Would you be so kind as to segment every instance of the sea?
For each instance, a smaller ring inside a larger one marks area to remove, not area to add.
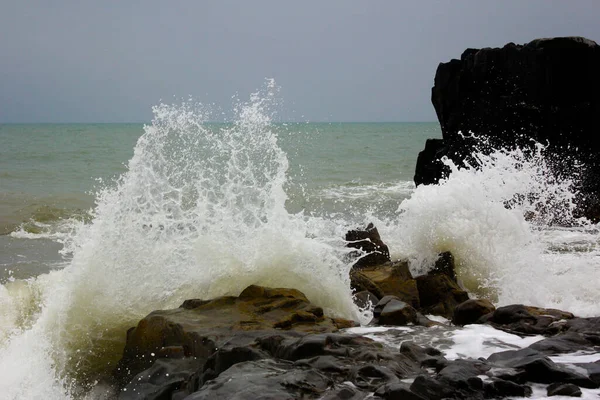
[[[413,181],[416,159],[427,138],[441,138],[438,122],[343,123],[285,122],[278,120],[279,94],[272,82],[231,106],[232,119],[216,123],[212,108],[192,101],[154,106],[153,120],[143,124],[0,124],[0,399],[110,399],[117,395],[104,383],[122,352],[126,331],[152,310],[178,307],[185,299],[239,294],[249,284],[297,288],[329,314],[354,319],[365,326],[352,329],[394,348],[405,339],[440,347],[449,358],[486,356],[495,351],[526,346],[542,337],[522,338],[484,326],[422,331],[417,326],[391,329],[367,327],[371,311],[354,306],[348,274],[352,263],[343,239],[346,231],[374,222],[393,259],[408,259],[414,275],[426,273],[441,252],[450,251],[455,256],[459,280],[473,297],[486,297],[499,306],[518,303],[570,311],[579,316],[600,316],[600,238],[597,225],[573,215],[576,179],[555,178],[541,144],[532,150],[512,149],[474,155],[479,167],[458,166],[444,160],[453,173],[437,185],[415,187]],[[556,362],[598,361],[600,354],[576,354],[557,357]],[[583,389],[584,398],[597,398],[599,391]],[[534,387],[534,399],[546,396],[543,387]]]

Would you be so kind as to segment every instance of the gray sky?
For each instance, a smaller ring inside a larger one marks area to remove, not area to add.
[[[509,42],[524,43],[538,37],[578,35],[600,42],[600,0],[557,1],[551,0],[396,1],[312,0],[294,1],[163,1],[38,1],[0,0],[0,122],[134,122],[151,120],[151,105],[193,95],[194,99],[230,109],[232,95],[238,92],[242,99],[263,85],[265,78],[274,78],[280,87],[284,104],[279,114],[283,120],[336,121],[434,121],[436,116],[429,99],[437,64],[459,56],[467,47],[497,47]]]

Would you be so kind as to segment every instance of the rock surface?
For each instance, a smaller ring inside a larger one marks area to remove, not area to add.
[[[370,222],[365,229],[360,229],[348,231],[345,237],[347,242],[347,247],[354,248],[361,251],[353,253],[352,257],[359,257],[354,266],[358,268],[366,266],[382,264],[386,262],[390,261],[389,251],[388,247],[381,239],[377,228]]]
[[[443,140],[429,140],[418,158],[415,176],[415,184],[432,184],[449,172],[439,161],[442,156],[447,156],[460,166],[477,146],[473,140],[463,138],[458,132],[471,133],[487,137],[492,147],[526,145],[531,137],[541,143],[549,143],[548,153],[555,156],[558,174],[570,174],[574,157],[587,166],[580,186],[587,197],[584,202],[590,215],[597,207],[600,190],[600,141],[595,139],[600,129],[600,47],[593,41],[578,36],[535,40],[523,45],[508,44],[501,48],[466,49],[460,58],[438,65],[431,97],[442,129]]]

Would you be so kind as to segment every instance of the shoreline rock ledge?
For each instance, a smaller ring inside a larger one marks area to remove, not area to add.
[[[600,191],[600,140],[596,140],[600,132],[600,47],[595,41],[580,37],[559,37],[534,40],[524,45],[508,44],[500,48],[466,49],[460,58],[438,65],[431,97],[441,127],[443,139],[428,139],[424,150],[419,154],[414,179],[416,184],[432,184],[447,176],[448,170],[439,160],[445,156],[461,166],[481,144],[458,133],[468,136],[470,132],[486,138],[490,148],[525,146],[531,143],[530,139],[548,145],[547,153],[555,161],[555,170],[559,175],[573,172],[575,160],[583,164],[580,183],[582,212],[589,217],[599,217]]]

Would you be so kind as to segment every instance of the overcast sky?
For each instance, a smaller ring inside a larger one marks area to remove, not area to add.
[[[467,47],[498,47],[508,42],[523,43],[539,37],[578,35],[600,42],[600,0],[555,1],[551,0],[471,1],[356,1],[352,0],[194,1],[38,1],[0,0],[0,122],[145,122],[151,120],[151,106],[192,95],[197,101],[214,103],[227,110],[235,93],[244,98],[263,85],[265,78],[274,78],[280,87],[284,104],[279,116],[284,120],[317,121],[433,121],[436,117],[429,98],[437,64],[458,57]]]

